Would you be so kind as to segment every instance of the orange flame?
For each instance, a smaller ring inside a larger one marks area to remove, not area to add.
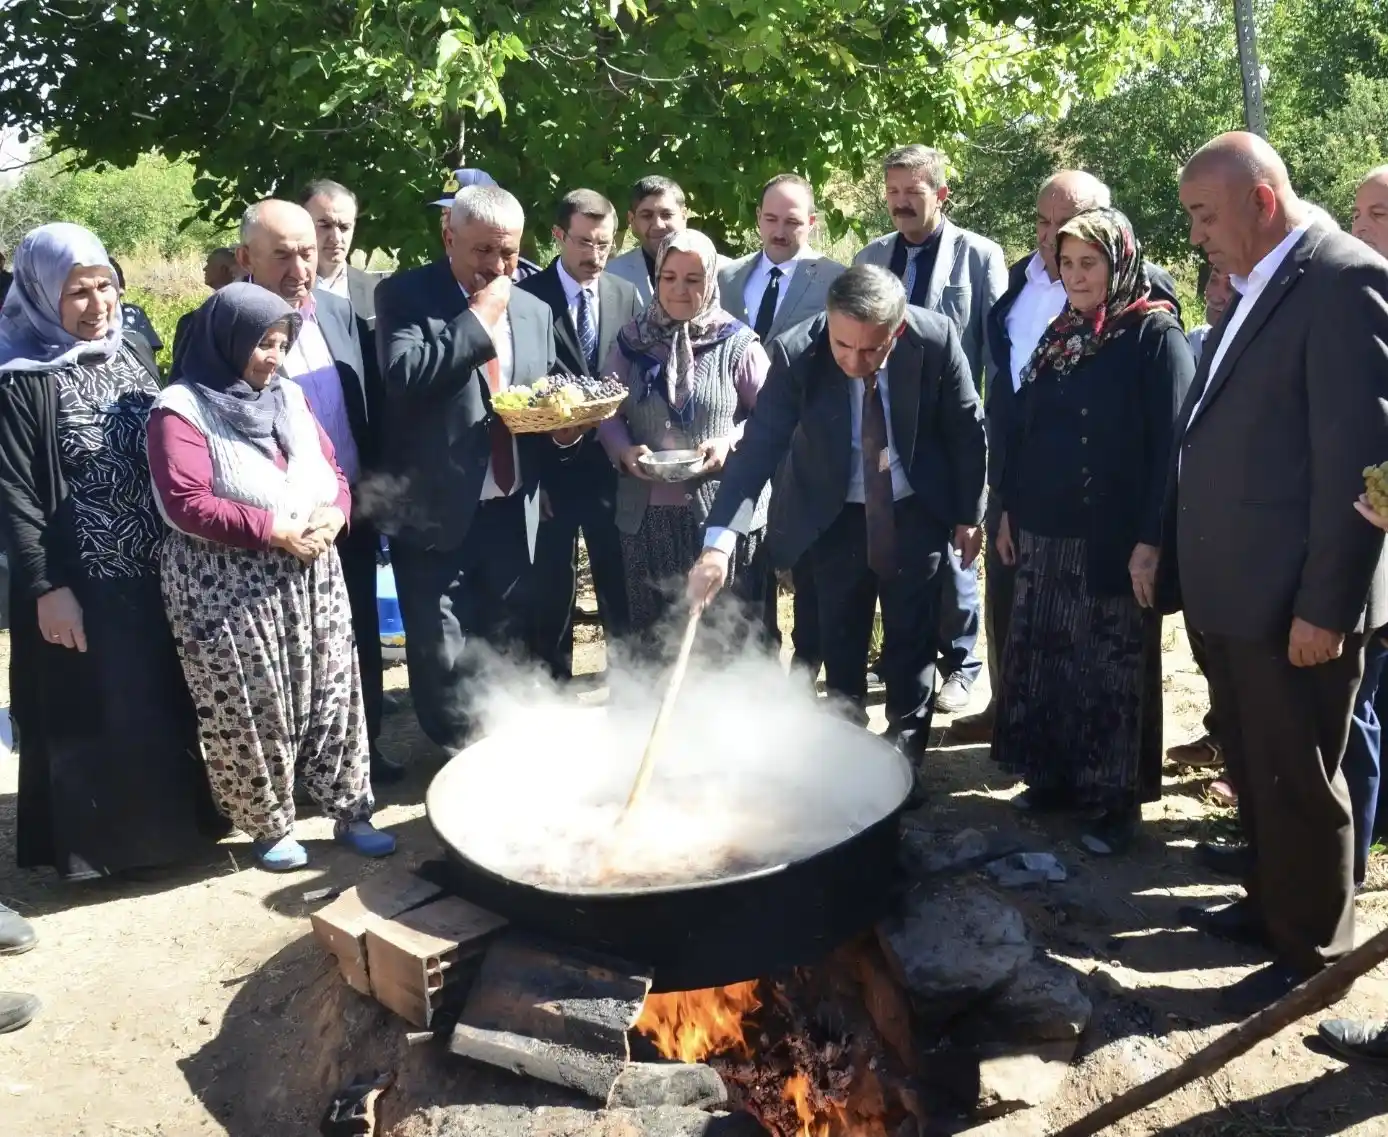
[[[635,1029],[651,1038],[662,1057],[695,1063],[713,1054],[733,1053],[746,1058],[750,1053],[744,1034],[744,1018],[762,1005],[756,993],[757,984],[754,980],[719,988],[651,995],[647,999]]]
[[[794,1102],[800,1125],[798,1137],[830,1137],[831,1129],[829,1121],[818,1118],[810,1100],[810,1084],[807,1077],[802,1073],[797,1072],[788,1079],[783,1089],[783,1100]]]

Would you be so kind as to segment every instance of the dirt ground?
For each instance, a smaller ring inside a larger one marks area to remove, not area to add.
[[[0,963],[0,988],[38,993],[46,1007],[33,1026],[0,1039],[0,1137],[304,1137],[337,1087],[359,1071],[345,1068],[342,1051],[404,1062],[403,1023],[343,988],[309,936],[307,890],[350,885],[375,868],[333,847],[327,821],[309,816],[299,827],[312,856],[312,870],[285,878],[255,870],[244,838],[228,839],[209,860],[158,884],[61,885],[51,872],[26,873],[0,863],[0,898],[32,919],[42,940],[37,951]],[[1096,1014],[1060,1097],[1004,1129],[1010,1135],[1040,1137],[1131,1085],[1175,1064],[1225,1029],[1213,995],[1253,967],[1252,957],[1178,927],[1174,910],[1191,899],[1232,895],[1233,889],[1201,872],[1188,851],[1194,841],[1231,827],[1232,818],[1203,804],[1198,778],[1169,779],[1164,800],[1147,808],[1143,839],[1128,856],[1103,860],[1085,854],[1066,823],[1034,824],[1007,807],[1017,785],[989,761],[987,747],[946,747],[929,756],[927,821],[934,826],[1014,832],[1032,847],[1053,850],[1071,869],[1070,881],[1044,891],[1006,894],[1027,913],[1036,940],[1082,972],[1109,975],[1089,984]],[[1123,1137],[1366,1137],[1388,1134],[1388,1074],[1348,1067],[1308,1045],[1314,1020],[1299,1023],[1230,1066],[1110,1131]],[[413,766],[408,781],[383,792],[378,822],[400,835],[400,859],[414,864],[437,854],[421,805],[428,781],[442,760],[405,711],[389,716],[382,748]],[[1206,696],[1180,627],[1173,622],[1164,641],[1167,742],[1197,734]],[[534,1100],[535,1088],[505,1076],[465,1068],[430,1077],[435,1099],[519,1103]],[[1361,983],[1335,1012],[1360,1017],[1388,1017],[1388,974],[1375,974]],[[1361,938],[1388,923],[1383,865],[1375,865],[1370,891],[1360,900]],[[13,834],[17,761],[0,757],[0,846],[9,847]],[[601,668],[602,645],[590,641],[580,650],[580,671]],[[404,686],[404,669],[389,670],[388,686]],[[0,639],[0,676],[4,675],[9,642]]]

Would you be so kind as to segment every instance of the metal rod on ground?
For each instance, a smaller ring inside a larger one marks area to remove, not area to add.
[[[1246,1020],[1175,1067],[1135,1087],[1054,1133],[1051,1137],[1094,1137],[1106,1128],[1197,1079],[1208,1076],[1299,1019],[1327,1008],[1344,994],[1348,986],[1388,958],[1388,929],[1379,933],[1271,1005]]]
[[[647,787],[653,772],[655,760],[662,738],[676,702],[688,666],[702,607],[692,608],[674,666],[669,679],[631,791],[618,821],[619,825],[624,821]]]

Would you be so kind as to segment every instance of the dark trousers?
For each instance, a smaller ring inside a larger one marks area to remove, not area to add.
[[[809,566],[808,558],[803,557],[792,569],[791,574],[794,591],[792,640],[794,665],[803,668],[813,677],[817,677],[823,662],[820,644],[818,598],[814,585],[814,575]]]
[[[412,700],[421,729],[429,739],[445,749],[458,750],[468,742],[477,692],[474,682],[490,649],[502,649],[525,638],[526,583],[531,572],[525,530],[524,499],[519,491],[510,497],[480,504],[464,541],[454,550],[423,548],[392,540],[392,563],[406,638],[406,655]]]
[[[374,526],[358,521],[339,536],[337,546],[350,606],[359,664],[368,737],[373,753],[380,734],[383,710],[383,671],[376,584],[379,542],[379,535]]]
[[[1354,945],[1353,878],[1354,832],[1349,791],[1341,764],[1349,734],[1351,713],[1364,662],[1363,636],[1349,635],[1340,658],[1310,669],[1294,667],[1288,659],[1286,643],[1261,643],[1205,634],[1206,671],[1219,712],[1224,752],[1239,792],[1240,823],[1252,854],[1244,887],[1281,961],[1307,972],[1317,970],[1348,952]]]
[[[1375,834],[1381,783],[1381,753],[1382,719],[1378,713],[1377,702],[1383,696],[1384,677],[1388,667],[1388,649],[1381,630],[1366,639],[1363,673],[1355,699],[1349,736],[1343,762],[1343,770],[1351,799],[1355,833],[1354,878],[1356,885],[1364,882],[1369,853]]]
[[[1185,621],[1187,637],[1196,666],[1209,684],[1209,676],[1204,635],[1193,626],[1187,617]],[[1213,692],[1211,689],[1209,697],[1209,707],[1203,719],[1203,727],[1206,734],[1218,744],[1221,744]]]
[[[898,573],[891,579],[880,579],[868,566],[864,506],[846,503],[837,519],[806,553],[806,570],[812,574],[818,605],[819,644],[823,654],[827,689],[863,708],[866,698],[866,666],[876,600],[880,600],[884,632],[880,669],[885,684],[888,733],[908,757],[919,758],[927,747],[935,700],[934,685],[938,635],[941,568],[950,537],[946,527],[929,516],[914,496],[895,503]]]
[[[943,678],[947,680],[957,675],[971,686],[982,670],[984,665],[975,655],[981,620],[978,563],[964,569],[959,553],[947,547],[947,562],[941,574],[941,588],[939,642],[939,667]]]
[[[984,561],[985,598],[984,615],[987,639],[987,664],[990,686],[990,707],[996,704],[1002,680],[1002,663],[1011,617],[1015,587],[1016,567],[1003,564],[995,546],[1001,513],[994,494],[990,492],[985,520]]]
[[[573,672],[573,613],[578,581],[578,536],[581,528],[588,556],[601,619],[608,645],[614,644],[626,633],[628,609],[620,541],[614,519],[615,473],[609,466],[600,484],[591,484],[596,479],[585,479],[583,485],[592,492],[573,492],[576,487],[566,486],[563,496],[551,494],[552,517],[539,524],[531,589],[529,643],[534,654],[547,665],[554,679],[571,679]]]

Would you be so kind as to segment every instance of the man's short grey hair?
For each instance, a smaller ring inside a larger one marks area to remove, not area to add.
[[[947,170],[947,157],[942,151],[919,144],[912,144],[897,148],[888,153],[883,160],[883,174],[894,169],[903,169],[923,172],[932,189],[938,190],[946,184]]]
[[[450,208],[450,226],[455,230],[475,221],[497,229],[524,229],[524,210],[518,199],[508,191],[498,186],[472,185],[459,190],[452,201]]]
[[[1058,170],[1044,180],[1038,192],[1038,200],[1045,195],[1061,181],[1074,183],[1068,188],[1072,198],[1081,211],[1112,207],[1112,197],[1110,188],[1101,180],[1087,171],[1070,169]]]
[[[1388,181],[1388,164],[1382,164],[1367,171],[1356,188],[1360,188],[1364,185],[1372,181]]]
[[[878,325],[897,327],[903,320],[907,305],[907,298],[901,281],[887,269],[873,265],[859,265],[851,268],[839,275],[828,288],[827,308],[857,321]]]
[[[261,218],[264,208],[277,199],[267,198],[253,203],[246,208],[242,216],[239,227],[239,237],[241,245],[248,245],[255,230],[261,223]]]

